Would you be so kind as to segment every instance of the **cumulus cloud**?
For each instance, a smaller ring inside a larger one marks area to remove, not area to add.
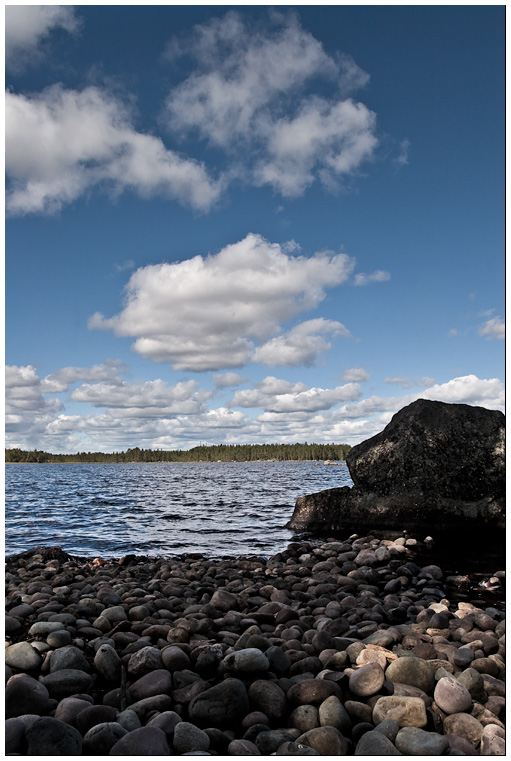
[[[48,375],[41,382],[41,388],[44,393],[59,393],[67,391],[70,385],[80,381],[109,381],[110,383],[120,385],[122,381],[119,375],[127,373],[128,369],[126,364],[120,360],[106,360],[104,363],[96,365],[91,368],[83,367],[66,367]]]
[[[130,115],[124,105],[110,94],[96,87],[88,87],[81,91],[67,90],[58,84],[34,95],[24,95],[6,92],[5,108],[6,128],[6,170],[9,180],[6,198],[7,211],[12,215],[31,213],[54,213],[95,187],[105,188],[116,194],[130,189],[143,197],[158,195],[170,198],[202,211],[207,211],[220,195],[221,184],[211,179],[203,165],[166,148],[160,138],[139,132],[132,125]]]
[[[382,282],[390,280],[391,276],[388,272],[382,270],[378,270],[370,274],[361,273],[355,274],[354,281],[354,286],[364,286],[370,283],[375,282]]]
[[[286,333],[272,339],[256,349],[253,359],[254,362],[260,362],[272,366],[278,365],[283,366],[304,366],[308,367],[316,365],[319,355],[331,348],[331,343],[325,339],[325,335],[352,337],[349,331],[341,322],[317,318],[299,324]]]
[[[351,383],[331,389],[315,388],[304,388],[303,384],[293,385],[270,376],[254,389],[240,390],[235,393],[230,405],[232,407],[261,408],[268,412],[282,413],[311,412],[328,409],[343,401],[357,399],[361,394],[360,387],[355,383]]]
[[[365,369],[361,368],[350,368],[343,372],[340,379],[345,382],[353,381],[354,382],[362,382],[370,380],[370,375]]]
[[[215,373],[212,378],[213,382],[217,388],[224,388],[237,386],[249,380],[248,377],[234,372],[227,372],[223,373]]]
[[[6,66],[16,71],[20,70],[28,66],[40,63],[43,56],[43,44],[54,30],[61,29],[69,33],[75,33],[81,25],[72,6],[44,5],[19,5],[5,5],[5,46]]]
[[[299,312],[315,308],[325,296],[326,289],[346,281],[353,267],[353,262],[347,255],[321,251],[309,257],[292,255],[285,246],[270,243],[259,235],[249,234],[243,240],[225,247],[218,254],[205,257],[199,256],[180,262],[147,266],[136,271],[127,285],[125,307],[119,314],[109,318],[97,313],[89,321],[89,328],[110,329],[117,335],[135,337],[133,349],[143,356],[159,362],[171,362],[174,369],[200,371],[237,368],[253,360],[257,352],[255,341],[261,342],[258,361],[275,363],[276,355],[271,344],[263,351],[265,344],[281,332],[280,323],[292,320]],[[297,349],[292,346],[298,335],[308,347],[306,359],[326,349],[325,333],[340,332],[346,334],[347,330],[341,324],[320,319],[309,321],[283,337],[281,346],[288,349],[287,360],[292,356],[297,359]]]
[[[163,380],[159,380],[134,383],[123,382],[114,384],[106,382],[90,384],[84,384],[72,392],[70,399],[76,402],[85,402],[97,407],[115,408],[119,415],[135,417],[150,417],[154,416],[171,417],[180,414],[197,414],[205,411],[205,400],[210,397],[210,393],[199,389],[198,383],[192,380],[178,383],[170,388]]]
[[[500,317],[495,317],[486,321],[480,328],[478,332],[480,336],[485,336],[487,340],[505,340],[505,323]]]
[[[192,132],[235,157],[245,179],[260,185],[268,184],[284,196],[298,196],[314,181],[319,180],[331,188],[340,178],[354,173],[364,161],[371,159],[377,144],[375,114],[364,105],[345,97],[367,83],[369,76],[349,56],[341,54],[335,59],[327,54],[319,41],[303,29],[295,16],[274,14],[269,26],[253,28],[239,14],[231,11],[224,17],[196,27],[191,37],[183,41],[172,40],[171,56],[187,54],[193,56],[196,67],[185,80],[172,90],[167,99],[166,114],[170,128],[186,134]],[[313,91],[319,79],[328,84],[333,93],[328,99]],[[247,154],[261,156],[254,163],[243,161]]]

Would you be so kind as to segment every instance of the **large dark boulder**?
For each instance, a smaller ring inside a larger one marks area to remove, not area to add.
[[[421,399],[400,410],[382,432],[352,448],[346,461],[355,486],[332,489],[299,498],[288,528],[296,531],[335,532],[370,530],[392,530],[427,533],[478,528],[504,528],[505,502],[505,418],[501,412],[467,405],[442,403]]]

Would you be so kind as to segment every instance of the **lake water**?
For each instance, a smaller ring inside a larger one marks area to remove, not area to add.
[[[326,465],[310,462],[265,462],[257,463],[21,464],[10,464],[5,468],[6,516],[6,553],[11,554],[42,545],[58,545],[71,554],[89,556],[120,557],[129,553],[149,555],[177,555],[186,552],[199,552],[208,556],[255,554],[269,556],[285,548],[294,535],[283,527],[291,517],[297,497],[324,489],[352,484],[346,465]]]

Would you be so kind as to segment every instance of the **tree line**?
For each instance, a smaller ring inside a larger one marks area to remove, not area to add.
[[[54,454],[37,450],[27,451],[17,448],[5,449],[5,463],[48,463],[71,462],[99,463],[156,462],[214,462],[293,461],[344,460],[351,447],[346,444],[318,444],[305,442],[292,444],[266,444],[200,445],[187,450],[174,450],[168,451],[136,448],[130,448],[122,452],[105,453],[101,452],[81,452],[74,454]]]

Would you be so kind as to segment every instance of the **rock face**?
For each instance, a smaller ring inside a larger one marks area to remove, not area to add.
[[[400,410],[382,432],[354,447],[347,456],[347,463],[354,486],[331,489],[298,498],[292,518],[287,527],[294,531],[335,532],[371,529],[421,531],[425,533],[477,528],[504,528],[505,472],[505,417],[501,412],[459,404],[449,404],[421,399]]]

